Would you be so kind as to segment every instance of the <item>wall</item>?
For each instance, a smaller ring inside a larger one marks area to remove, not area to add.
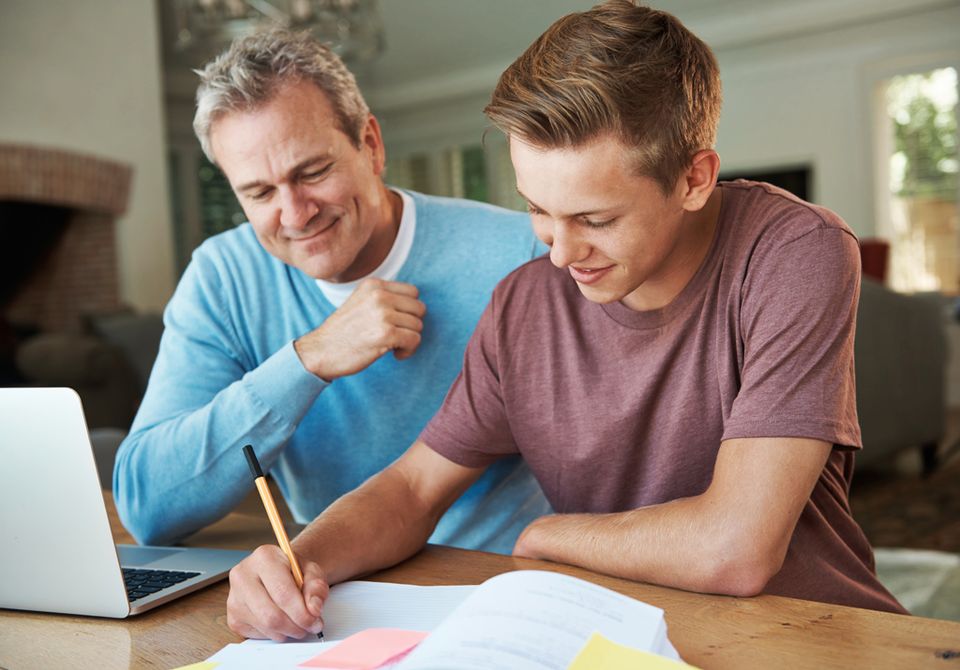
[[[0,79],[3,99],[0,103],[0,142],[32,143],[92,154],[132,164],[134,172],[129,210],[117,223],[121,299],[142,310],[159,310],[164,306],[175,284],[162,112],[158,39],[154,4],[145,0],[86,0],[77,3],[72,0],[4,0],[0,5]]]
[[[874,196],[873,106],[876,84],[894,74],[945,64],[960,65],[960,7],[956,6],[769,44],[728,50],[718,54],[723,74],[725,102],[717,146],[726,169],[738,169],[810,161],[814,167],[813,199],[840,213],[860,236],[875,235]]]
[[[724,84],[725,101],[718,143],[724,169],[735,170],[811,162],[814,167],[813,199],[843,215],[860,236],[874,235],[874,213],[872,130],[872,96],[875,82],[912,66],[927,67],[937,62],[952,61],[960,64],[960,4],[949,6],[915,6],[894,17],[810,34],[743,46],[725,46],[717,50]],[[434,88],[425,83],[420,86],[425,103],[411,102],[416,97],[368,87],[365,93],[382,122],[388,150],[394,157],[445,145],[478,143],[486,124],[481,112],[499,73],[494,67],[471,73],[488,81],[482,94],[473,89],[445,99],[430,94]],[[707,24],[703,34],[711,34]]]

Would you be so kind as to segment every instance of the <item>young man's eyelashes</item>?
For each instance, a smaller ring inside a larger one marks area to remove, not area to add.
[[[602,228],[611,225],[616,221],[616,217],[600,220],[584,217],[579,217],[578,220],[589,227],[594,228]],[[528,213],[532,216],[543,216],[547,214],[544,211],[528,203],[527,208]]]
[[[585,218],[581,218],[582,223],[592,228],[602,228],[612,224],[617,220],[613,218],[602,220],[597,220]]]

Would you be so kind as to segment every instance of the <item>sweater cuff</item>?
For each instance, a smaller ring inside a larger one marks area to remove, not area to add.
[[[298,425],[323,390],[330,384],[306,370],[295,351],[292,340],[253,370],[245,375],[244,383],[252,393],[261,399],[272,413],[278,414],[294,426]]]

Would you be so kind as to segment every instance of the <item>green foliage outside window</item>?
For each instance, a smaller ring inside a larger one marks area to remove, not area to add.
[[[218,168],[204,158],[201,158],[198,170],[202,232],[204,238],[226,231],[244,222],[246,218],[226,178]]]
[[[887,94],[888,110],[894,126],[895,153],[891,158],[891,191],[901,197],[935,196],[953,198],[958,191],[958,175],[957,116],[957,71],[951,67],[922,74],[913,74],[894,78],[890,83]]]
[[[464,197],[473,200],[484,202],[489,202],[489,193],[485,158],[482,146],[475,146],[462,148],[462,174]]]

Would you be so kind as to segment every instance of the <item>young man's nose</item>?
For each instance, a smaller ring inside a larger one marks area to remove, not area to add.
[[[564,268],[576,262],[583,260],[586,254],[586,247],[578,237],[570,224],[563,222],[556,222],[552,229],[552,242],[547,242],[550,246],[550,260],[557,268]]]
[[[298,188],[280,189],[280,222],[283,227],[293,229],[303,229],[319,212],[319,206]]]

